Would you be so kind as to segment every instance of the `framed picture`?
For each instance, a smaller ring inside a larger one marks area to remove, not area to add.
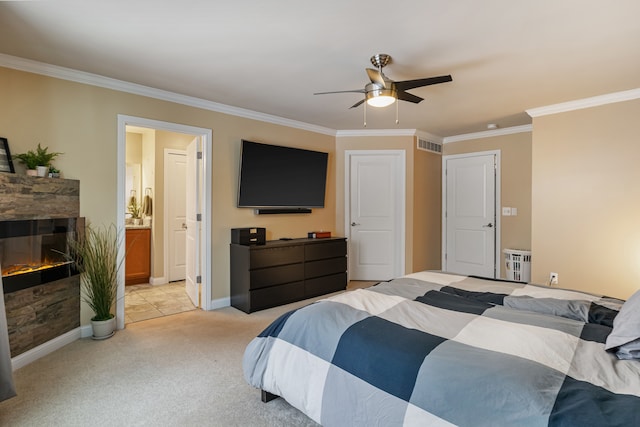
[[[9,148],[8,141],[6,138],[0,137],[0,172],[15,173],[14,167]]]

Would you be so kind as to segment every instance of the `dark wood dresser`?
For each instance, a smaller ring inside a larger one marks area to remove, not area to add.
[[[346,289],[347,283],[347,247],[346,238],[337,237],[321,239],[301,239],[268,241],[263,245],[248,245],[230,244],[231,305],[247,313],[289,303]]]

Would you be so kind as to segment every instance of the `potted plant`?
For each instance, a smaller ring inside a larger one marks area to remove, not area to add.
[[[103,339],[111,337],[116,331],[115,315],[111,312],[116,299],[119,272],[123,264],[124,257],[118,258],[118,251],[121,241],[121,234],[117,230],[115,225],[98,227],[87,226],[83,235],[70,242],[71,253],[81,277],[82,298],[89,306],[96,315],[91,319],[94,339]]]
[[[60,176],[60,170],[56,168],[52,165],[50,165],[49,170],[49,177],[52,178],[59,178]]]
[[[135,199],[132,199],[129,204],[128,206],[128,210],[131,215],[131,217],[133,220],[133,224],[136,225],[140,225],[142,221],[141,220],[141,216],[142,210],[140,205],[136,203]]]
[[[13,157],[17,159],[27,167],[27,175],[47,176],[47,169],[51,166],[51,161],[63,153],[55,152],[49,152],[47,147],[42,148],[39,142],[35,152],[33,150],[29,150],[25,153],[16,154]]]
[[[27,175],[31,175],[35,176],[38,174],[36,169],[38,165],[38,160],[36,154],[31,149],[25,153],[15,154],[13,157],[23,163],[27,169]]]

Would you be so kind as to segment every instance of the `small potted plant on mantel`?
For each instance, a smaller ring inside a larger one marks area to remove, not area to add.
[[[122,240],[122,234],[118,232],[116,225],[97,227],[87,226],[83,235],[70,242],[71,256],[76,263],[76,267],[80,273],[82,294],[82,298],[96,314],[91,319],[93,334],[93,339],[103,339],[111,337],[115,333],[116,325],[116,318],[112,312],[116,299],[119,273],[123,265],[124,257],[118,258],[118,249]]]
[[[60,170],[56,168],[52,165],[50,165],[49,170],[49,177],[52,178],[59,178],[60,176]]]
[[[51,162],[59,155],[64,153],[54,152],[49,152],[47,147],[42,148],[39,143],[35,152],[33,150],[29,150],[25,153],[17,154],[13,156],[27,167],[27,175],[38,176],[42,177],[47,176],[48,170],[51,166]]]

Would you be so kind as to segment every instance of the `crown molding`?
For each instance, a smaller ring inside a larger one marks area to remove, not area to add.
[[[530,132],[533,130],[533,126],[530,124],[525,125],[516,126],[500,129],[490,130],[458,135],[451,136],[443,138],[443,144],[454,142],[462,141],[467,140],[478,139],[511,134]]]
[[[415,129],[357,129],[355,130],[340,130],[336,131],[336,137],[350,137],[373,136],[415,136],[419,132]]]
[[[640,88],[628,90],[587,98],[535,108],[525,110],[530,117],[537,117],[549,115],[594,107],[609,104],[637,99],[640,99]]]
[[[333,129],[245,109],[231,106],[199,98],[183,95],[168,91],[115,79],[99,75],[58,66],[4,54],[0,54],[0,66],[55,78],[114,90],[189,106],[202,109],[284,126],[332,136],[336,136],[336,131]]]

